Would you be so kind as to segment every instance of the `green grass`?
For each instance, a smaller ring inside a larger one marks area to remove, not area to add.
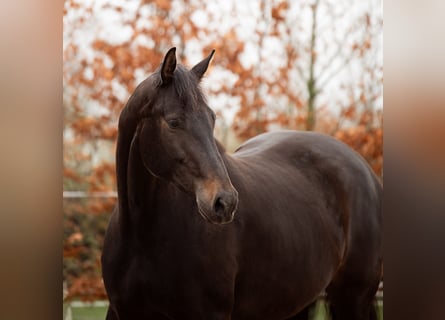
[[[326,307],[324,303],[322,301],[318,301],[316,305],[314,313],[315,313],[313,319],[316,320],[325,320],[327,315]]]
[[[328,317],[328,313],[326,305],[321,299],[317,303],[315,308],[313,320],[324,320],[329,319]],[[384,302],[381,301],[377,302],[377,310],[378,320],[383,320],[383,303]]]
[[[104,320],[107,312],[107,307],[101,307],[88,306],[84,307],[71,307],[72,316],[72,320]],[[325,304],[321,301],[319,301],[316,306],[315,311],[315,315],[313,320],[326,320],[327,313]],[[379,316],[379,320],[383,320],[383,307],[381,303],[378,304]],[[66,315],[66,306],[64,306],[64,320]]]
[[[72,316],[71,320],[104,320],[107,312],[108,307],[104,306],[86,306],[84,307],[71,307],[71,316]],[[67,319],[68,306],[64,304],[64,307],[63,320]]]
[[[73,316],[72,320],[100,320],[98,319],[104,320],[107,312],[108,307],[79,307],[75,308],[72,308],[72,316]]]

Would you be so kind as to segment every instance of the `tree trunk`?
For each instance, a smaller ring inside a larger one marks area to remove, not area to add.
[[[315,103],[318,93],[316,86],[316,81],[314,73],[314,68],[316,61],[316,54],[315,50],[316,38],[317,12],[319,1],[320,0],[316,0],[312,7],[312,24],[311,33],[310,54],[309,77],[307,84],[308,96],[307,109],[306,130],[310,131],[314,129],[316,120]]]

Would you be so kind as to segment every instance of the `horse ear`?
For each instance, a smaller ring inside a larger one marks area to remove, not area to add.
[[[198,79],[201,79],[204,74],[205,73],[212,58],[215,52],[214,48],[209,55],[204,59],[193,67],[191,71],[196,75]]]
[[[174,47],[170,49],[169,49],[164,58],[161,69],[161,74],[162,84],[166,84],[167,83],[172,79],[174,71],[175,71],[176,67],[176,54],[175,56],[176,48]]]

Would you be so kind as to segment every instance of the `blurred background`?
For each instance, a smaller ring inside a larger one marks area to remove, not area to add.
[[[289,1],[267,0],[224,1],[184,0],[65,0],[63,19],[63,103],[64,115],[63,160],[64,216],[63,263],[64,301],[82,300],[91,301],[106,299],[100,272],[100,252],[109,216],[116,201],[116,186],[114,160],[118,116],[135,87],[158,67],[168,49],[176,45],[179,63],[191,67],[215,49],[216,53],[202,83],[209,105],[217,114],[215,135],[231,152],[245,140],[262,132],[280,129],[313,130],[332,135],[348,144],[365,158],[378,176],[383,177],[383,65],[382,44],[383,17],[381,0],[313,0]]]

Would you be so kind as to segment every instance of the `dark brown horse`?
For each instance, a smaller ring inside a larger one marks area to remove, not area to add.
[[[117,171],[118,205],[111,218],[105,241],[102,259],[104,283],[111,302],[106,319],[233,319],[301,319],[305,317],[305,307],[312,303],[323,290],[327,292],[333,319],[376,319],[373,301],[380,277],[382,266],[381,238],[382,228],[381,202],[382,186],[366,162],[346,145],[328,136],[309,132],[283,131],[263,134],[246,142],[232,155],[227,154],[213,136],[215,117],[198,86],[214,52],[190,70],[176,64],[175,49],[171,48],[166,55],[160,68],[137,87],[120,115],[117,151]]]

